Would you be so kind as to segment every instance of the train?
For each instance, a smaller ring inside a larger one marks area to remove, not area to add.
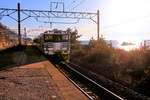
[[[66,31],[64,31],[53,29],[55,30],[48,30],[43,33],[42,33],[37,37],[39,38],[34,39],[34,41],[36,44],[36,45],[45,55],[50,56],[54,56],[59,55],[59,58],[61,54],[62,58],[65,58],[66,61],[66,59],[69,60],[70,48],[70,33]]]

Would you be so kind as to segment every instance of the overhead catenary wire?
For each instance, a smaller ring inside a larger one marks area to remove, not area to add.
[[[83,0],[81,1],[77,4],[77,5],[70,9],[73,10],[85,2],[87,0]]]
[[[66,9],[70,9],[68,8],[73,5],[76,1],[75,0],[71,0],[73,1],[69,4],[68,5],[66,8]]]
[[[37,18],[36,21],[40,21],[37,19],[42,18],[50,18],[65,19],[77,19],[77,21],[78,23],[78,20],[83,19],[90,19],[90,21],[92,17],[94,20],[93,15],[95,18],[98,14],[97,13],[89,12],[83,12],[77,11],[79,12],[63,11],[59,11],[43,10],[36,10],[24,9],[20,9],[20,12],[25,14],[24,19],[20,21],[23,22],[25,20],[29,18]],[[12,12],[14,12],[14,14],[17,14],[18,10],[19,9],[4,8],[0,8],[1,17],[2,16],[12,16]],[[80,3],[80,4],[76,5],[74,8],[78,6],[83,3],[84,2],[86,1],[84,0],[82,0]],[[62,22],[56,22],[54,23],[58,23],[58,24]],[[71,24],[73,23],[69,23],[67,24]]]

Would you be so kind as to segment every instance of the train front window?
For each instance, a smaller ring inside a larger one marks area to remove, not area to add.
[[[45,42],[62,42],[62,35],[56,35],[48,34],[50,35],[45,35],[44,38]]]
[[[63,35],[62,38],[63,43],[64,42],[69,40],[69,39],[68,35]]]
[[[62,40],[62,36],[60,35],[54,35],[53,38],[54,42],[61,42]]]
[[[45,42],[52,42],[53,41],[53,37],[54,36],[50,35],[45,34],[44,37]]]

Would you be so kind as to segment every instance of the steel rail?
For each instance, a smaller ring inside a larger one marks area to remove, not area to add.
[[[64,64],[70,69],[79,75],[83,77],[97,86],[110,94],[115,97],[117,98],[115,99],[122,100],[126,100],[122,98],[109,90],[99,84],[88,77],[84,75],[70,66],[65,63],[62,64]],[[73,65],[75,64],[69,63]],[[77,64],[77,66],[78,66],[78,65]]]
[[[78,88],[86,97],[88,97],[89,100],[95,100],[90,96],[77,84],[70,78],[66,75],[63,71],[59,70],[66,78]]]

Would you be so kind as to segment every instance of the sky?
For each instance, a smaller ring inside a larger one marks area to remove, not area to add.
[[[19,1],[21,5],[21,9],[30,9],[49,10],[50,8],[50,2],[56,1],[63,2],[64,2],[65,6],[65,11],[71,11],[92,12],[97,12],[97,10],[100,10],[100,35],[103,35],[104,38],[108,40],[132,41],[138,41],[146,39],[150,39],[150,5],[150,0],[0,0],[0,8],[17,8],[17,4]],[[91,37],[97,38],[96,24],[90,20],[80,20],[79,24],[68,25],[54,24],[52,28],[56,28],[64,30],[69,27],[73,28],[74,29],[76,28],[82,36],[79,40],[87,40],[91,39]],[[25,26],[27,29],[36,28],[47,28],[51,29],[48,24],[41,23],[32,18],[30,18],[21,23],[23,29]],[[16,28],[17,26],[17,22],[7,17],[3,17],[1,21],[4,24],[10,28]]]

